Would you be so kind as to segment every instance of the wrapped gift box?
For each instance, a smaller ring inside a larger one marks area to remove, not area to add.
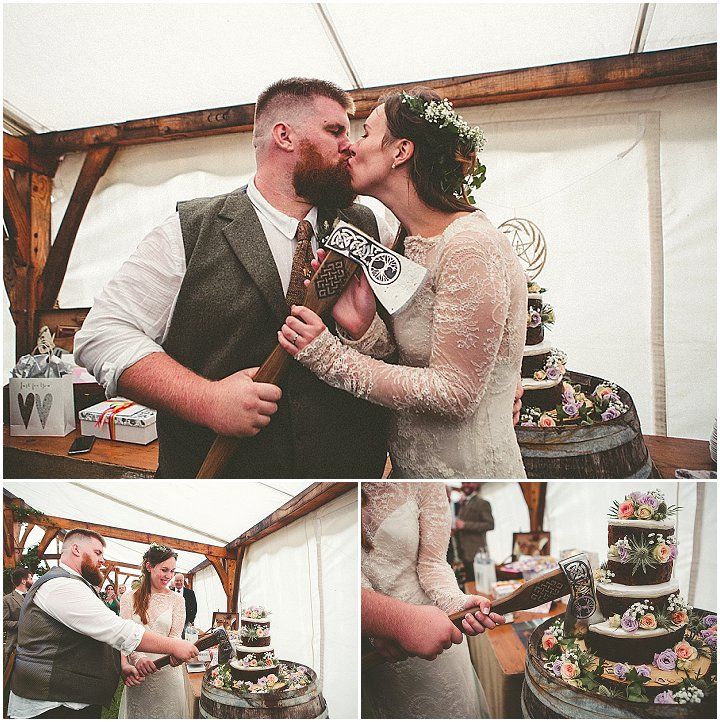
[[[140,444],[148,444],[157,438],[156,421],[156,410],[146,407],[123,398],[117,397],[102,402],[83,410],[79,414],[82,434],[101,438]]]

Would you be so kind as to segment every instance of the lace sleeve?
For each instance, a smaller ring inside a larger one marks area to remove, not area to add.
[[[473,413],[485,391],[488,374],[498,353],[510,307],[510,292],[507,280],[507,262],[497,239],[486,233],[466,229],[448,239],[439,259],[436,280],[436,295],[433,313],[433,339],[428,367],[422,368],[385,364],[344,346],[326,330],[295,357],[328,384],[360,397],[395,410],[409,409],[440,414],[455,419],[465,418]]]
[[[172,621],[170,631],[168,636],[171,637],[180,638],[184,629],[186,615],[184,599],[182,595],[174,593],[172,593],[173,599]]]
[[[378,314],[376,313],[370,326],[364,335],[359,339],[353,339],[349,338],[346,331],[341,326],[337,326],[338,335],[342,341],[344,345],[355,349],[365,355],[378,359],[386,359],[395,352],[396,346],[393,338],[389,330]]]
[[[133,602],[132,604],[133,596],[128,589],[128,592],[122,595],[120,599],[120,617],[124,619],[132,619],[133,613]]]
[[[459,589],[454,573],[446,560],[450,537],[451,520],[449,504],[443,483],[419,483],[417,487],[419,514],[420,540],[418,554],[417,572],[420,584],[433,603],[448,614],[461,610],[469,597]]]

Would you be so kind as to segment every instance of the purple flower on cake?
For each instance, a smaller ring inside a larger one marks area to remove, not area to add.
[[[620,558],[621,563],[626,563],[629,558],[629,550],[625,545],[620,545],[616,547],[618,552],[619,560]]]
[[[535,328],[541,324],[541,314],[536,310],[534,310],[528,313],[528,327]]]
[[[555,676],[559,676],[561,675],[562,659],[558,659],[553,662],[552,669],[552,671]]]
[[[649,679],[652,673],[650,667],[647,665],[641,665],[636,667],[636,671],[638,675],[645,677]]]
[[[702,624],[706,627],[715,627],[717,624],[717,615],[712,614],[710,615],[706,615],[702,620]]]
[[[620,680],[624,680],[626,675],[629,670],[628,666],[624,664],[620,663],[616,663],[613,668],[613,672],[615,676],[619,678]]]
[[[614,407],[610,407],[601,414],[601,419],[604,421],[612,420],[620,416],[620,412]]]
[[[667,690],[655,696],[654,703],[657,704],[677,704],[674,699],[672,691]]]
[[[561,377],[561,373],[559,369],[553,366],[549,367],[551,368],[546,369],[546,376],[548,380],[555,381]]]
[[[676,560],[677,556],[677,547],[674,543],[669,545],[670,550],[670,554],[669,559],[672,561]]]
[[[657,511],[659,504],[659,500],[651,494],[645,494],[640,498],[639,503],[642,505],[646,505],[652,507],[653,511]]]
[[[570,417],[578,416],[579,410],[579,405],[573,401],[571,401],[564,404],[563,407],[564,412]]]
[[[642,492],[636,491],[628,495],[628,498],[632,499],[634,502],[639,503],[640,498],[642,498],[643,494]]]
[[[638,628],[638,624],[637,620],[633,617],[629,616],[623,616],[621,620],[621,626],[623,630],[629,633],[635,632]]]
[[[613,393],[609,393],[606,398],[610,401],[614,403],[621,403],[620,397],[617,394]]]
[[[717,643],[716,630],[711,629],[707,629],[700,632],[700,636],[707,645],[713,649],[716,649]]]
[[[654,666],[663,671],[669,671],[675,669],[677,661],[677,654],[671,649],[667,649],[662,652],[655,654],[653,662]]]

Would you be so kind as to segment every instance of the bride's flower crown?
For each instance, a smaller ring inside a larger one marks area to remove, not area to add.
[[[436,126],[438,130],[447,136],[469,144],[472,151],[476,154],[483,150],[485,143],[485,138],[482,130],[477,126],[470,126],[457,112],[453,110],[452,103],[446,98],[441,101],[426,101],[403,90],[400,95],[402,103],[406,105],[413,114]],[[458,179],[456,172],[453,168],[446,167],[440,171],[442,173],[441,186],[444,192],[451,192],[457,197],[475,204],[472,193],[479,188],[485,180],[486,172],[486,167],[476,159],[471,170],[464,178]],[[468,194],[463,186],[467,186]]]

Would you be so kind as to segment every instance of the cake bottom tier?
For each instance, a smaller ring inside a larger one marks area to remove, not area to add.
[[[279,663],[265,667],[241,667],[236,659],[230,662],[230,669],[232,678],[237,681],[245,681],[255,683],[261,678],[271,674],[277,675],[279,668]]]
[[[674,630],[639,630],[634,633],[627,633],[620,629],[611,629],[606,621],[599,624],[591,625],[585,640],[586,647],[595,654],[603,659],[635,665],[646,664],[652,664],[655,654],[671,648],[684,638],[686,625],[681,626]]]

